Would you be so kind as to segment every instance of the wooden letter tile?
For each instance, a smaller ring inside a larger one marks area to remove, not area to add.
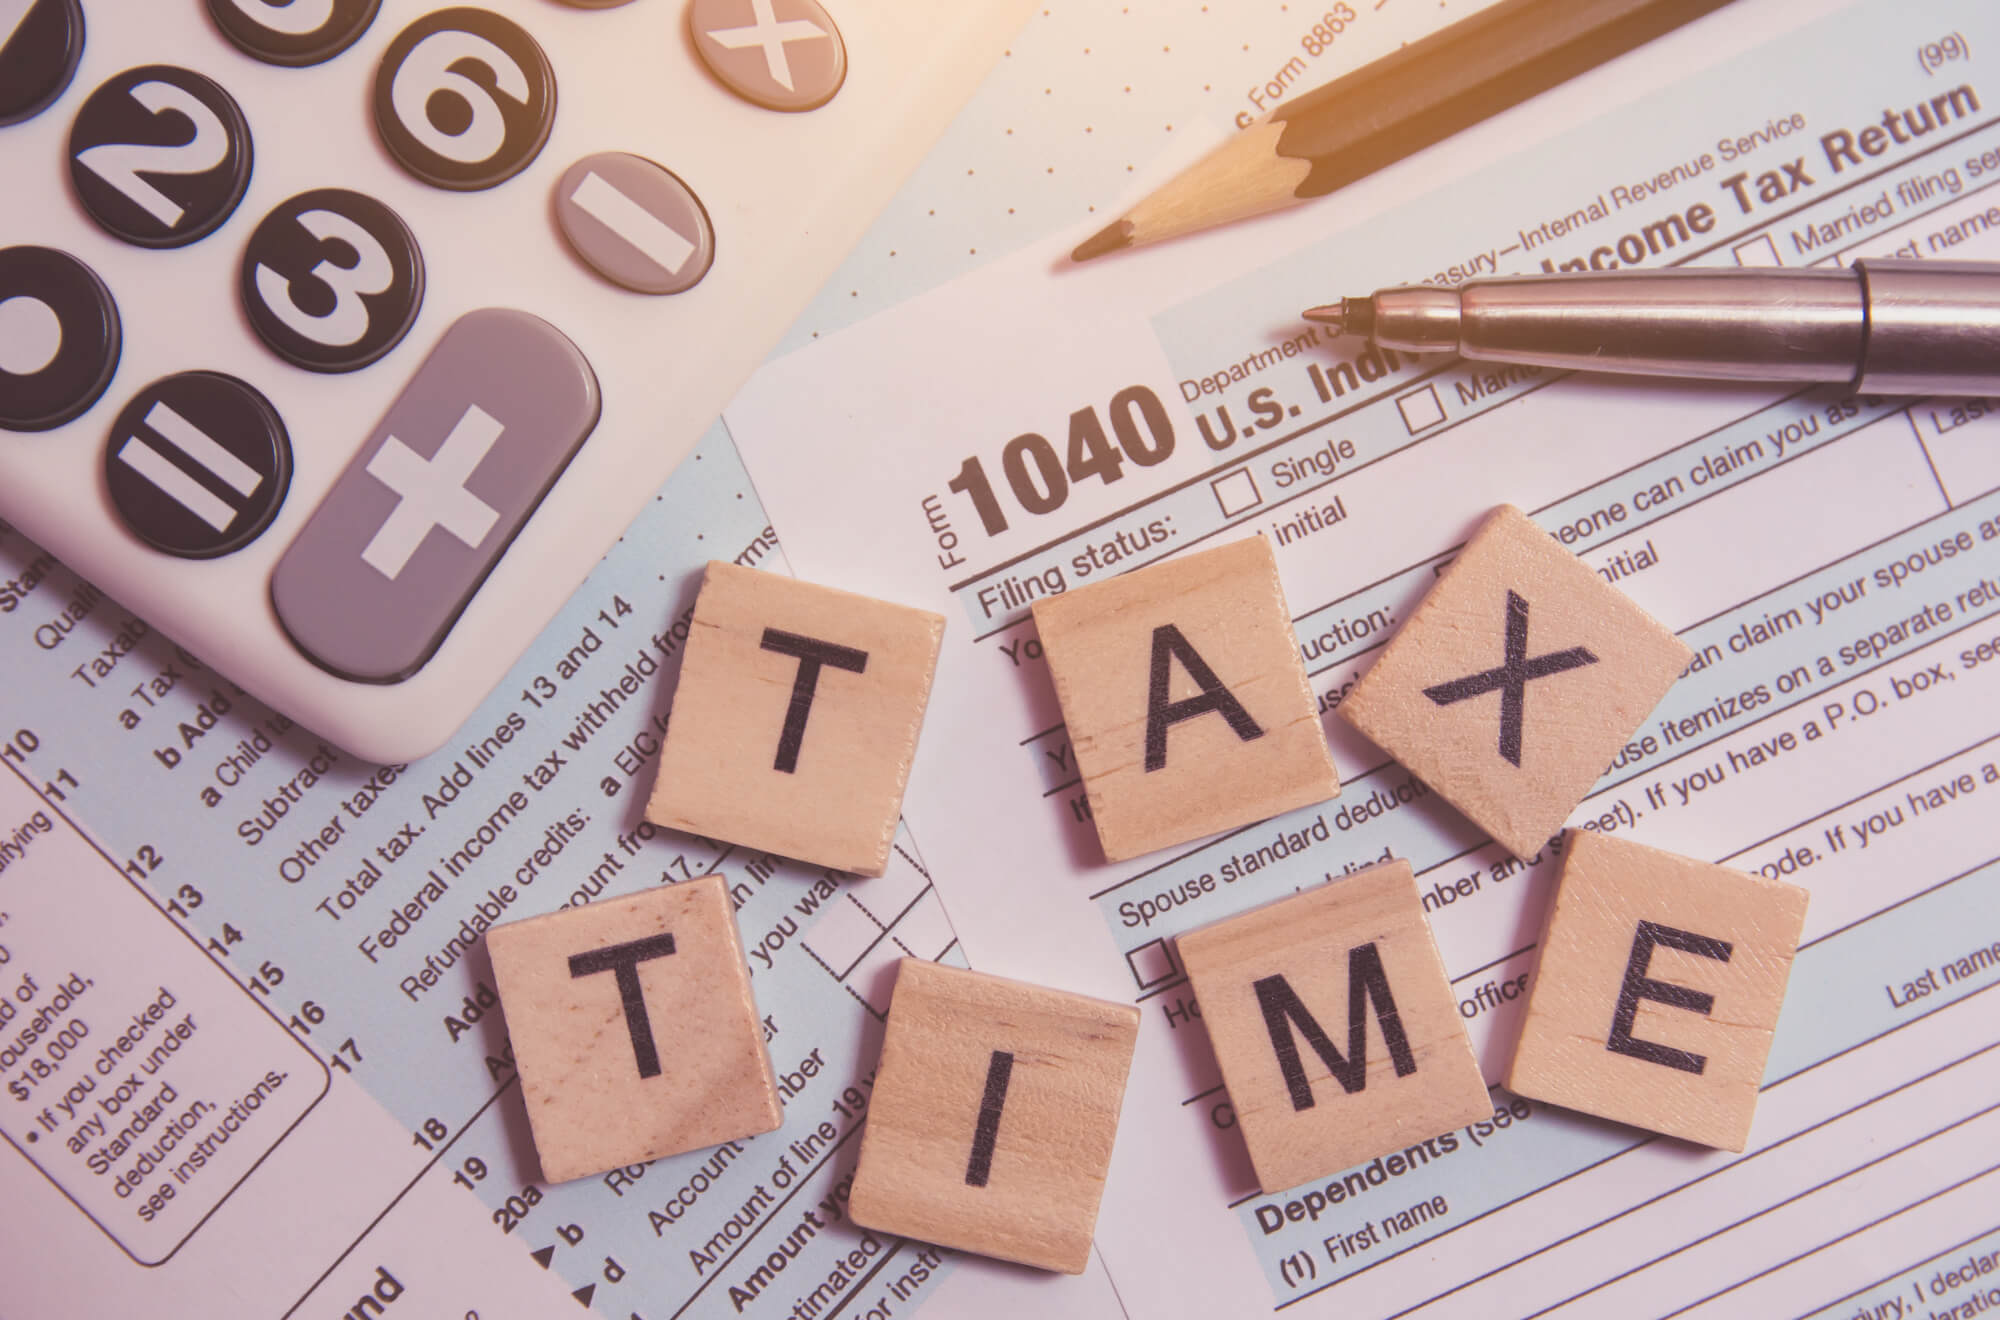
[[[1545,846],[1692,658],[1686,645],[1510,505],[1492,513],[1342,704],[1338,712],[1519,857],[1530,857]]]
[[[725,883],[718,874],[496,927],[486,936],[544,1180],[559,1182],[776,1129],[783,1116]]]
[[[1267,541],[1257,536],[1153,565],[1033,603],[1033,612],[1105,857],[1114,862],[1335,797],[1339,788]]]
[[[697,604],[647,817],[648,821],[866,876],[880,876],[886,867],[938,655],[944,622],[940,615],[716,561],[709,564]]]
[[[1431,1138],[1491,1113],[1491,1102],[1427,921],[1409,863],[1389,861],[1179,936],[1177,942],[1260,1185],[1271,1193],[1395,1152],[1426,1145]]]
[[[1052,1270],[1076,1274],[1085,1269],[1137,1035],[1138,1009],[916,959],[903,959],[899,968],[852,1190],[851,1218],[864,1227]]]
[[[1594,833],[1571,830],[1556,898],[1548,918],[1520,1040],[1506,1086],[1526,1096],[1710,1146],[1741,1152],[1747,1142],[1764,1068],[1804,920],[1809,893],[1801,888]]]

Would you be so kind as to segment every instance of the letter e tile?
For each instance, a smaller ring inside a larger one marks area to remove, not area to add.
[[[1340,714],[1520,858],[1532,857],[1553,836],[1692,658],[1688,647],[1511,505],[1493,511],[1339,708]]]
[[[1740,1152],[1748,1140],[1762,1077],[1807,908],[1806,889],[1590,832],[1570,831],[1556,899],[1549,913],[1521,1036],[1506,1084],[1519,1094],[1705,1145]]]
[[[900,964],[852,1190],[851,1217],[860,1226],[1051,1270],[1079,1274],[1086,1266],[1137,1035],[1137,1008],[906,957]]]
[[[706,877],[495,927],[486,938],[544,1179],[556,1183],[772,1130],[781,1124],[782,1112],[726,887],[721,876]]]
[[[1177,941],[1261,1189],[1270,1194],[1387,1154],[1421,1148],[1411,1159],[1437,1154],[1427,1140],[1492,1112],[1489,1096],[1427,921],[1411,867],[1398,858],[1178,936]]]
[[[1121,860],[1335,797],[1339,789],[1268,542],[1255,536],[1134,570],[1109,580],[1034,601],[1033,613],[1106,860]]]
[[[885,871],[934,673],[945,620],[936,614],[718,561],[709,563],[695,607],[689,640],[646,818],[654,823],[871,877]]]

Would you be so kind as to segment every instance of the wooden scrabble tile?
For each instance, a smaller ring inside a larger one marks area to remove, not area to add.
[[[1545,846],[1692,658],[1688,647],[1513,507],[1502,505],[1490,515],[1339,708],[1339,713],[1519,857],[1530,857]]]
[[[899,968],[852,1190],[851,1216],[860,1226],[1052,1270],[1076,1274],[1085,1269],[1137,1035],[1138,1009],[917,959],[903,959]]]
[[[1547,920],[1521,1035],[1506,1085],[1519,1094],[1707,1145],[1740,1152],[1747,1142],[1766,1060],[1807,908],[1807,890],[1599,834],[1570,831],[1557,894]]]
[[[718,561],[709,563],[697,603],[652,797],[644,814],[653,823],[873,877],[885,871],[938,655],[945,620],[932,613]]]
[[[496,927],[486,937],[544,1179],[559,1182],[776,1129],[783,1116],[724,879],[713,875]]]
[[[1441,1153],[1428,1140],[1491,1113],[1491,1103],[1408,863],[1398,858],[1178,936],[1177,942],[1261,1188],[1271,1193],[1401,1150],[1423,1160]]]
[[[1138,569],[1108,580],[1034,602],[1033,613],[1106,859],[1121,860],[1331,798],[1340,792],[1268,543],[1259,535]]]

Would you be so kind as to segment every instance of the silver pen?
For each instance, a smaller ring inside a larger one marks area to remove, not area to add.
[[[1723,379],[1846,383],[1862,393],[2000,395],[2000,263],[1863,259],[1848,268],[1631,271],[1471,280],[1457,289],[1427,286],[1394,288],[1309,309],[1305,318],[1398,350],[1455,352],[1464,358],[1578,370]]]

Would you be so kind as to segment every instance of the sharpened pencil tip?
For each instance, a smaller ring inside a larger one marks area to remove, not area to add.
[[[1336,302],[1310,308],[1304,311],[1303,318],[1311,322],[1326,326],[1335,334],[1367,335],[1371,333],[1374,321],[1374,306],[1371,298],[1344,298]]]
[[[1080,263],[1105,254],[1132,246],[1134,228],[1130,220],[1120,219],[1096,233],[1071,252],[1071,262]]]

